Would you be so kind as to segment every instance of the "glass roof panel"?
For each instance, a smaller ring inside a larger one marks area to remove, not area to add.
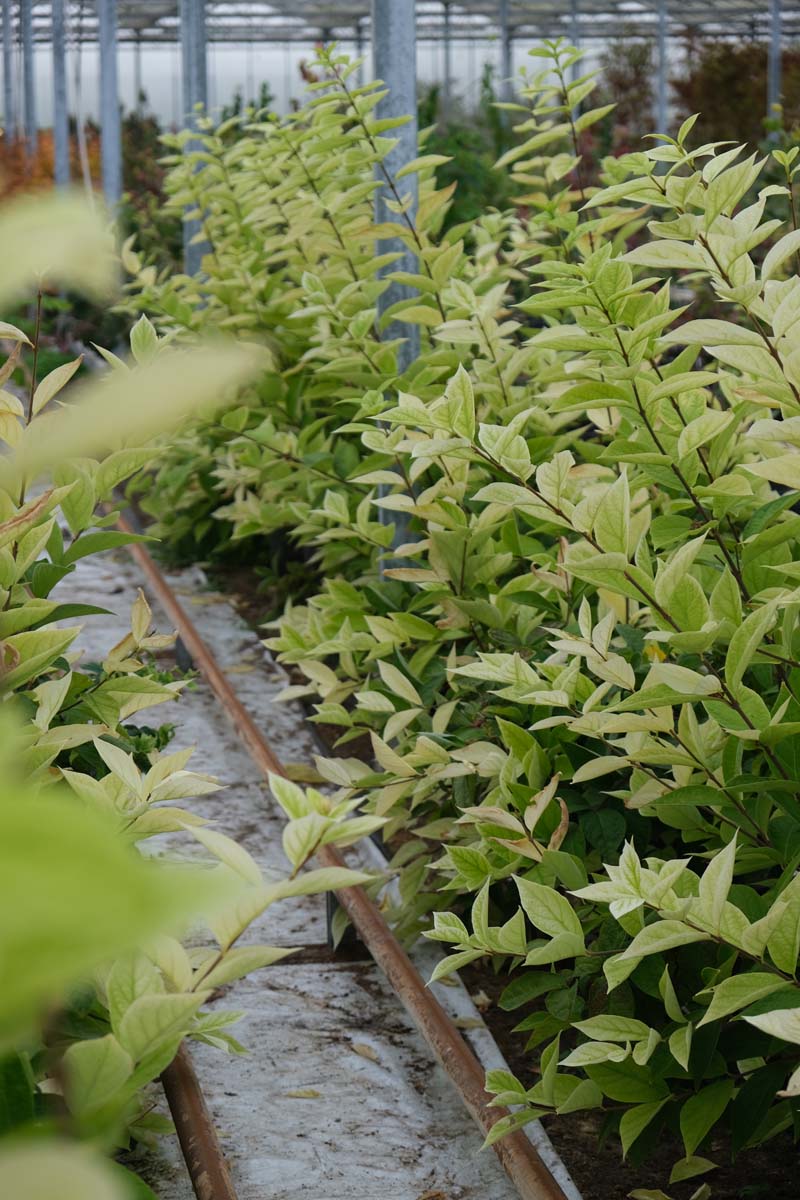
[[[208,39],[212,42],[315,42],[336,37],[351,40],[357,27],[369,37],[371,0],[224,0],[207,0]],[[576,6],[582,39],[607,38],[624,28],[627,33],[654,34],[657,21],[657,0],[576,0],[539,0],[509,0],[509,32],[513,39],[527,41],[570,34]],[[674,36],[690,27],[723,36],[768,35],[770,0],[665,0],[670,34]],[[179,34],[178,0],[118,0],[119,41],[174,43]],[[448,4],[450,39],[486,41],[501,37],[498,0],[465,0]],[[95,0],[71,0],[67,4],[70,39],[93,43],[98,35]],[[422,0],[417,5],[418,36],[423,40],[442,40],[445,30],[445,4],[440,0]],[[800,0],[784,0],[782,24],[784,38],[800,37]],[[38,41],[50,41],[51,5],[45,2],[33,2],[35,36]]]

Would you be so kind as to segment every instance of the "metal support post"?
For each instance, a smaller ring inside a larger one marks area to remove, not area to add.
[[[579,0],[571,0],[569,15],[568,43],[577,51],[581,51],[581,29],[579,7]],[[581,59],[574,60],[568,69],[567,87],[571,88],[579,79],[581,71]],[[572,107],[570,116],[573,123],[577,121],[580,115],[580,103]]]
[[[14,23],[12,7],[12,0],[2,0],[2,49],[3,71],[3,120],[6,142],[15,141],[19,134],[19,119],[16,100],[14,61]]]
[[[20,0],[20,27],[22,47],[23,71],[24,124],[26,149],[29,159],[34,159],[38,149],[38,124],[36,100],[33,17],[32,0]]]
[[[378,105],[377,114],[379,118],[411,117],[406,123],[391,132],[397,143],[376,171],[381,185],[376,192],[375,217],[377,224],[405,222],[413,226],[416,215],[418,196],[417,176],[412,175],[395,182],[398,171],[418,156],[418,137],[416,78],[416,28],[414,0],[372,0],[372,31],[374,78],[384,80],[388,92]],[[400,337],[404,339],[397,353],[397,373],[404,373],[419,355],[420,327],[394,320],[385,330],[385,337],[390,340]],[[419,267],[416,254],[400,237],[381,239],[378,248],[379,254],[396,253],[400,256],[391,266],[389,270],[416,273]],[[379,313],[416,293],[406,285],[392,281],[378,300]],[[397,194],[411,199],[404,217],[392,212],[387,204]],[[401,545],[406,539],[406,531],[399,514],[386,514],[387,522],[396,516],[394,546]]]
[[[443,16],[443,72],[442,95],[442,109],[445,117],[449,116],[452,100],[452,54],[451,31],[451,5],[450,0],[442,0]]]
[[[241,96],[244,110],[251,105],[255,96],[254,57],[254,50],[252,42],[247,42],[245,49],[245,59],[246,63],[245,82],[245,87]]]
[[[667,133],[668,125],[668,13],[666,0],[658,0],[657,47],[657,82],[656,119],[657,133]]]
[[[67,187],[71,179],[66,50],[65,0],[52,0],[53,97],[54,101],[53,126],[54,148],[54,179],[57,187]]]
[[[134,110],[139,116],[144,112],[143,95],[142,56],[141,36],[137,35],[134,45]]]
[[[379,167],[378,176],[382,184],[376,194],[376,221],[380,224],[388,222],[396,223],[403,219],[387,207],[387,201],[392,199],[392,186],[398,170],[417,157],[416,37],[414,0],[372,0],[372,29],[375,78],[385,81],[388,93],[377,108],[380,119],[406,116],[412,119],[391,133],[398,143],[384,161],[385,174]],[[415,273],[418,269],[416,255],[397,237],[380,242],[380,253],[399,252],[403,257],[393,264],[391,270]],[[406,326],[398,324],[387,331],[387,337],[406,336],[406,343],[401,351],[402,371],[418,356],[419,326]],[[415,220],[417,201],[416,175],[399,180],[395,186],[398,193],[412,197],[407,216],[409,223]],[[381,297],[380,306],[383,311],[412,294],[405,285],[391,283]]]
[[[512,32],[510,22],[510,0],[499,0],[499,17],[501,57],[499,94],[502,101],[507,102],[513,101],[513,91]]]
[[[180,7],[184,118],[189,128],[196,129],[198,120],[198,106],[205,110],[207,106],[207,64],[206,11],[205,0],[181,0]],[[195,274],[200,270],[203,256],[209,251],[206,243],[193,243],[194,238],[201,228],[200,222],[184,220],[184,264],[187,274]],[[186,147],[190,152],[194,145],[190,142]]]
[[[180,5],[184,119],[188,119],[193,127],[196,122],[195,110],[197,106],[207,107],[207,60],[205,0],[181,0]]]
[[[770,22],[768,56],[768,81],[767,116],[775,117],[774,108],[780,104],[782,91],[782,5],[781,0],[770,0]]]
[[[100,106],[102,187],[107,204],[113,210],[118,206],[122,195],[122,170],[121,117],[119,99],[117,49],[117,21],[116,0],[98,0],[98,30],[100,61]]]

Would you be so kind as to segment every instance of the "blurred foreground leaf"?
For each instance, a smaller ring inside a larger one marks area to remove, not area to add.
[[[208,871],[177,869],[146,858],[120,839],[117,829],[100,813],[78,805],[69,793],[54,789],[40,796],[10,792],[6,784],[0,795],[0,906],[4,914],[0,930],[0,961],[3,965],[4,986],[0,992],[0,1050],[28,1031],[45,1006],[56,1003],[65,989],[80,982],[107,957],[116,956],[161,931],[173,931],[196,911],[208,912],[211,877]],[[211,886],[210,900],[213,906],[216,892]],[[228,894],[221,886],[217,900]],[[0,1186],[0,1195],[11,1195]]]
[[[84,1200],[130,1200],[130,1192],[126,1179],[87,1147],[65,1141],[43,1141],[36,1139],[0,1146],[0,1195],[6,1200]]]
[[[107,297],[113,290],[117,277],[114,239],[101,214],[93,210],[80,193],[52,194],[25,196],[3,206],[0,212],[0,252],[3,268],[0,278],[0,306],[4,307],[29,294],[32,284],[49,285],[65,285],[98,298]]]
[[[97,457],[128,444],[139,446],[178,424],[188,415],[201,415],[235,397],[237,387],[260,370],[263,356],[257,346],[236,346],[227,344],[166,351],[150,363],[97,379],[72,391],[69,405],[47,412],[26,428],[13,457],[0,466],[0,486],[13,490],[22,478],[30,482],[42,472],[70,458]]]

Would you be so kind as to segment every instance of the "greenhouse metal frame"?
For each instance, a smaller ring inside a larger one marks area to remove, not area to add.
[[[317,44],[341,39],[359,55],[371,50],[374,73],[390,86],[387,116],[412,111],[415,93],[415,42],[436,42],[443,47],[443,90],[446,98],[452,81],[452,47],[455,42],[495,43],[499,48],[501,85],[505,100],[513,96],[512,57],[514,43],[564,36],[577,45],[615,35],[622,28],[632,36],[654,39],[657,45],[656,126],[665,131],[668,117],[668,61],[670,40],[690,30],[718,37],[757,37],[767,42],[769,54],[766,112],[780,102],[783,41],[800,36],[800,3],[787,0],[462,0],[336,0],[330,3],[317,0],[109,0],[2,0],[3,101],[6,132],[13,137],[22,133],[33,151],[38,130],[34,73],[34,46],[50,45],[53,59],[55,172],[57,185],[69,184],[67,77],[66,65],[68,45],[96,45],[100,52],[100,110],[103,190],[111,207],[117,204],[122,194],[121,120],[116,49],[120,45],[135,45],[138,57],[147,45],[181,46],[183,111],[188,115],[208,102],[208,44]]]

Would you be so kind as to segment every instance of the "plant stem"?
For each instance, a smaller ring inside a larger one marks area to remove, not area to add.
[[[41,288],[37,291],[35,325],[33,344],[33,355],[29,388],[27,408],[25,418],[25,427],[29,427],[33,419],[34,400],[37,384],[39,354],[41,331],[43,300],[43,293]],[[20,508],[24,505],[26,496],[26,482],[23,476],[20,482],[19,504]]]

